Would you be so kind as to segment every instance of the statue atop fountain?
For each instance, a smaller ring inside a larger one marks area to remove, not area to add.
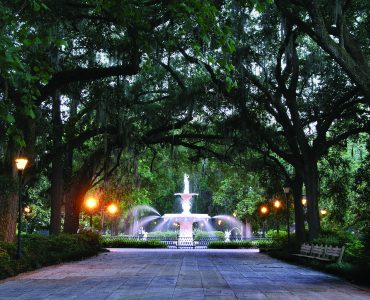
[[[181,200],[182,208],[182,214],[191,214],[190,210],[191,208],[191,201],[192,197],[197,195],[199,194],[194,193],[190,193],[189,182],[189,174],[188,176],[185,172],[184,177],[184,189],[183,193],[175,193],[175,195],[180,196],[182,201]]]

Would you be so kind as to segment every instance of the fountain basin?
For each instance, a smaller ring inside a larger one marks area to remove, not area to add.
[[[205,221],[211,218],[209,215],[205,214],[182,213],[180,213],[182,214],[176,213],[178,214],[166,214],[161,217],[166,221],[173,221],[178,222],[180,226],[179,237],[182,238],[187,238],[188,242],[193,239],[193,224],[194,222]]]
[[[202,221],[206,219],[211,219],[211,217],[207,214],[203,214],[185,213],[172,213],[168,214],[165,214],[161,217],[166,220],[170,219],[174,219],[174,221],[188,221],[193,223],[195,222]]]

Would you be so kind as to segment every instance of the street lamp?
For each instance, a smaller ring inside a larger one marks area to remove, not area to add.
[[[19,157],[15,159],[16,166],[18,170],[19,184],[18,205],[18,230],[17,243],[17,247],[16,258],[20,260],[21,254],[21,236],[22,216],[22,195],[23,181],[22,183],[23,177],[23,172],[27,165],[28,161],[28,159],[24,157]]]
[[[268,210],[267,206],[261,206],[260,209],[260,211],[263,216],[266,215],[267,215],[268,211]],[[266,231],[265,224],[266,220],[263,220],[262,223],[262,236],[264,239],[265,235],[265,229]]]
[[[322,217],[326,216],[328,212],[327,211],[324,207],[323,209],[320,209],[320,214]]]
[[[307,199],[306,195],[302,195],[302,197],[301,202],[304,207],[307,205]]]
[[[24,213],[26,222],[26,235],[28,232],[28,220],[31,216],[32,212],[32,208],[29,206],[27,206],[23,208]]]
[[[114,203],[110,203],[112,204],[108,205],[107,210],[109,214],[110,214],[112,218],[112,222],[111,235],[113,235],[113,218],[116,214],[118,211],[118,206]]]
[[[276,209],[276,226],[277,232],[279,235],[279,229],[278,214],[278,210],[281,208],[282,204],[280,200],[275,200],[274,202],[274,206]]]
[[[92,219],[93,213],[98,204],[98,202],[95,198],[91,197],[86,200],[85,205],[89,211],[90,215],[90,228],[92,228]]]
[[[283,188],[284,193],[285,195],[286,203],[286,207],[287,211],[286,212],[287,230],[287,236],[288,246],[290,243],[290,229],[289,212],[289,199],[288,201],[290,190],[291,192],[291,187],[289,186],[287,182],[286,182]]]
[[[262,206],[260,209],[261,214],[263,215],[267,214],[268,210],[269,209],[265,206]]]

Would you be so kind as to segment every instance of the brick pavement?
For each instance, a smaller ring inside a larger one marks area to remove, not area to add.
[[[201,299],[311,299],[323,299],[345,300],[370,299],[370,290],[350,284],[334,276],[329,275],[303,267],[288,264],[259,253],[252,253],[247,250],[218,250],[136,249],[112,249],[111,253],[104,253],[92,258],[77,262],[66,263],[41,269],[14,277],[0,282],[0,299],[40,299],[85,300],[144,299],[153,300],[178,299],[182,300]]]

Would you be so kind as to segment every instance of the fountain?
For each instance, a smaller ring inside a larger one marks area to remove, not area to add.
[[[145,231],[144,227],[151,223],[157,224],[152,231],[167,231],[174,228],[179,231],[177,241],[180,246],[194,245],[194,239],[193,224],[198,223],[200,229],[209,232],[213,232],[215,229],[213,225],[223,228],[225,236],[225,241],[229,242],[233,231],[241,233],[242,223],[234,217],[227,215],[219,215],[211,217],[207,214],[192,213],[191,210],[193,196],[197,196],[198,194],[190,192],[189,181],[189,176],[184,173],[184,189],[182,193],[176,193],[173,195],[181,197],[181,203],[182,213],[167,213],[161,216],[154,208],[144,205],[137,206],[132,209],[131,214],[134,220],[132,225],[130,231],[133,236],[138,236],[144,240],[148,239],[148,232]],[[225,226],[231,228],[229,229],[225,228]],[[212,218],[215,222],[210,221]]]
[[[174,220],[180,225],[179,236],[180,238],[184,238],[193,239],[193,223],[210,219],[211,217],[207,214],[194,214],[190,212],[192,204],[191,200],[193,196],[199,195],[195,193],[190,193],[189,184],[189,177],[185,172],[184,177],[184,189],[183,193],[175,193],[174,196],[180,196],[181,198],[182,213],[165,214],[161,217],[167,222],[173,220]]]

